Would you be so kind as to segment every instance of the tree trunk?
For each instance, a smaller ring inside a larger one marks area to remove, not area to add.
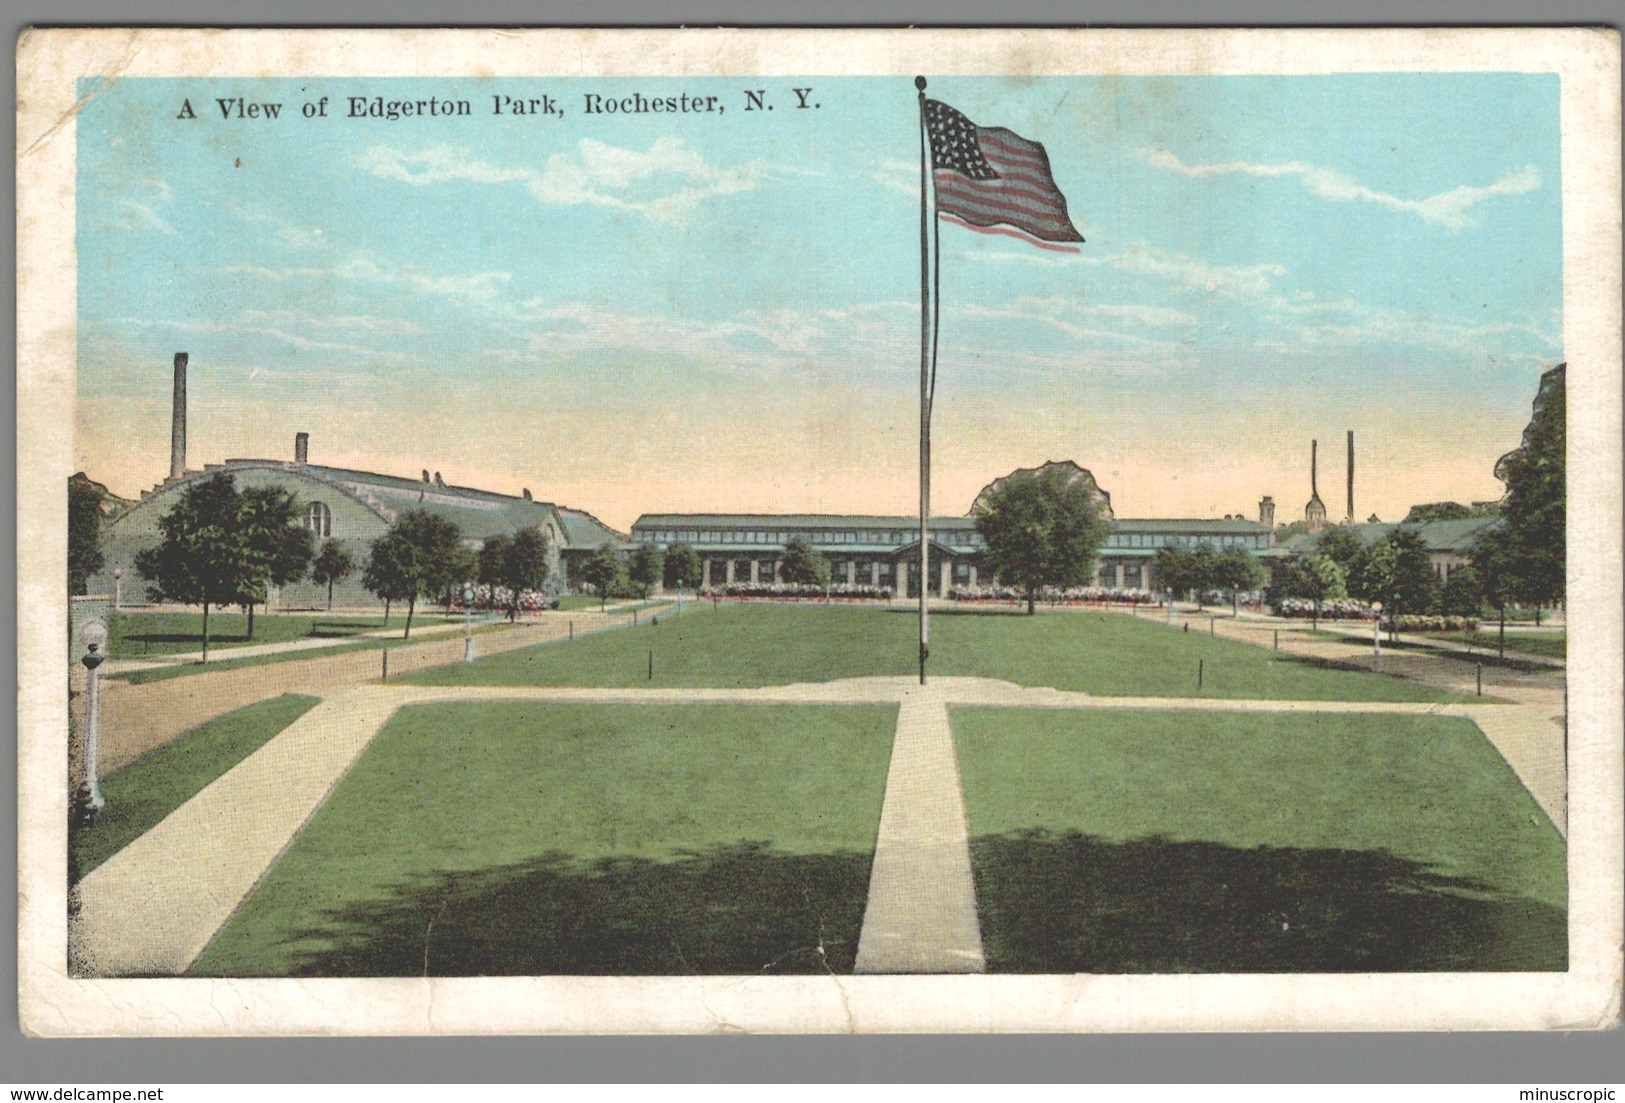
[[[333,601],[334,580],[330,579],[328,582],[327,605],[327,611],[331,612]]]
[[[1500,614],[1498,645],[1498,656],[1504,658],[1505,645],[1506,610],[1503,605],[1499,610]]]
[[[247,606],[247,639],[252,640],[254,637],[255,615],[255,603],[251,601]]]
[[[206,663],[208,660],[208,644],[209,638],[208,627],[210,607],[210,603],[206,600],[203,604],[203,618],[202,633],[203,637],[202,654],[202,662]]]
[[[1029,589],[1027,594],[1028,616],[1035,615],[1035,591]]]
[[[1538,603],[1535,609],[1535,625],[1537,628],[1541,626],[1542,620],[1541,621],[1542,613],[1541,607]]]
[[[403,639],[409,639],[411,626],[415,607],[415,594],[409,601],[409,608],[404,631]]]
[[[383,625],[387,627],[389,619],[391,607],[391,600],[386,598]]]

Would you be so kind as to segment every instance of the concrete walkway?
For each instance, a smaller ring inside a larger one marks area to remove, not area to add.
[[[939,685],[909,687],[900,704],[865,913],[854,968],[857,973],[914,974],[979,973],[985,971],[969,848],[969,833],[945,693]]]
[[[616,703],[851,704],[898,703],[899,715],[857,965],[859,972],[974,972],[982,968],[963,799],[948,719],[954,705],[1075,709],[1427,714],[1474,719],[1558,826],[1565,829],[1563,755],[1545,711],[1527,706],[1352,702],[1101,697],[976,678],[937,678],[924,690],[912,679],[880,677],[759,688],[643,688],[358,686],[331,696],[85,878],[75,890],[80,911],[71,933],[77,971],[88,976],[183,973],[224,924],[399,707],[433,702],[513,700]]]
[[[269,663],[216,670],[200,666],[195,673],[140,684],[113,678],[102,679],[103,716],[101,762],[105,774],[195,728],[235,709],[286,693],[324,697],[354,686],[378,682],[382,668],[382,648],[326,654],[320,652]],[[630,625],[631,619],[623,615],[576,611],[523,620],[516,626],[498,625],[475,637],[478,655],[487,656],[556,640]],[[417,636],[387,648],[390,677],[460,661],[463,643],[460,630],[454,637],[419,641]],[[73,663],[74,689],[82,689],[83,667]]]
[[[400,702],[395,696],[359,688],[318,705],[86,877],[77,885],[78,916],[70,926],[70,954],[78,974],[112,976],[180,974],[195,960],[360,755]]]
[[[339,636],[313,637],[280,641],[275,643],[213,648],[210,653],[211,662],[217,662],[320,650],[380,639],[401,639],[404,626],[403,617],[399,626]],[[159,667],[203,663],[203,652],[191,652],[109,660],[102,667],[103,674],[108,676]],[[465,631],[465,623],[433,620],[414,624],[414,639],[438,637]],[[483,616],[474,620],[476,626],[498,623],[502,618]]]

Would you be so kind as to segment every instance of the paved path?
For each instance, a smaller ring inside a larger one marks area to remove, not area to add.
[[[321,703],[86,877],[77,885],[78,917],[70,926],[70,949],[77,973],[112,976],[181,974],[192,963],[352,765],[399,703],[396,698],[361,688]]]
[[[230,711],[288,692],[323,697],[349,687],[378,681],[382,666],[381,649],[370,649],[191,674],[141,684],[103,678],[100,766],[109,773],[196,727]],[[475,637],[477,652],[483,657],[566,637],[572,630],[579,635],[630,624],[628,616],[577,611],[569,613],[550,613],[509,626],[495,627]],[[394,676],[460,661],[464,649],[460,632],[454,640],[406,641],[388,649],[390,675]],[[74,664],[73,676],[82,681],[82,668]]]
[[[863,972],[968,972],[982,969],[963,800],[946,709],[954,705],[1089,709],[1431,714],[1468,717],[1478,723],[1561,829],[1564,774],[1560,747],[1554,752],[1541,710],[1499,705],[1101,697],[977,678],[939,678],[923,691],[911,678],[876,678],[746,689],[356,686],[330,697],[85,878],[76,889],[80,910],[71,935],[79,972],[96,975],[177,974],[189,967],[399,706],[444,701],[507,700],[623,703],[848,704],[899,703],[899,716],[857,966]]]
[[[212,648],[210,661],[219,662],[341,647],[364,641],[384,639],[400,639],[404,626],[404,617],[399,626],[337,636],[300,638],[264,644]],[[191,652],[109,660],[101,667],[105,676],[167,666],[203,663],[203,652]],[[437,637],[466,631],[461,619],[456,622],[429,620],[414,624],[414,638]],[[481,626],[498,622],[500,618],[481,616],[474,623]]]
[[[867,901],[854,967],[856,973],[915,974],[979,973],[985,971],[969,848],[969,832],[945,694],[939,685],[909,687],[900,704]]]

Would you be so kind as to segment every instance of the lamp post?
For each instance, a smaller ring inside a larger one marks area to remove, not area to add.
[[[99,726],[100,717],[98,668],[105,659],[105,650],[109,633],[106,624],[96,617],[85,622],[79,636],[86,646],[86,653],[80,660],[87,672],[85,695],[86,705],[84,723],[82,777],[75,794],[74,809],[76,823],[87,828],[94,824],[105,803],[99,787],[98,766]]]
[[[463,591],[463,596],[465,612],[465,645],[463,657],[463,662],[470,663],[475,660],[475,653],[472,635],[472,610],[474,591],[471,585],[465,584]]]
[[[1374,602],[1371,607],[1376,615],[1373,627],[1373,672],[1381,672],[1381,639],[1380,635],[1383,606],[1381,602]]]
[[[115,584],[112,604],[112,608],[115,612],[119,611],[121,602],[121,590],[123,571],[123,567],[116,567],[113,573]]]

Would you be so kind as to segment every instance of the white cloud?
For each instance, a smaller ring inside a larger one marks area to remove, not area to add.
[[[732,168],[716,167],[684,141],[667,136],[656,139],[646,150],[627,149],[592,139],[581,139],[573,152],[550,154],[541,169],[499,166],[453,146],[436,146],[413,152],[380,145],[367,150],[358,160],[358,167],[380,178],[420,187],[456,182],[493,185],[521,183],[538,203],[550,206],[590,205],[637,213],[656,221],[680,220],[707,199],[754,189],[767,170],[756,164]]]
[[[302,266],[275,268],[260,266],[226,266],[222,270],[230,273],[274,281],[301,280],[341,280],[403,286],[423,294],[460,300],[484,302],[494,299],[499,288],[512,280],[512,273],[496,271],[442,276],[434,276],[405,265],[386,265],[368,256],[359,256],[330,267]]]
[[[1166,149],[1142,149],[1140,156],[1153,166],[1196,178],[1237,174],[1261,177],[1296,177],[1315,195],[1329,200],[1368,202],[1394,210],[1416,214],[1425,220],[1458,230],[1473,224],[1472,211],[1478,204],[1494,196],[1526,194],[1541,187],[1543,178],[1535,166],[1527,165],[1487,185],[1463,185],[1420,199],[1407,199],[1370,188],[1337,171],[1299,161],[1275,163],[1226,162],[1203,164],[1188,164]]]
[[[120,200],[117,204],[123,226],[128,229],[150,229],[168,236],[178,236],[178,230],[164,218],[150,205],[131,200]]]

